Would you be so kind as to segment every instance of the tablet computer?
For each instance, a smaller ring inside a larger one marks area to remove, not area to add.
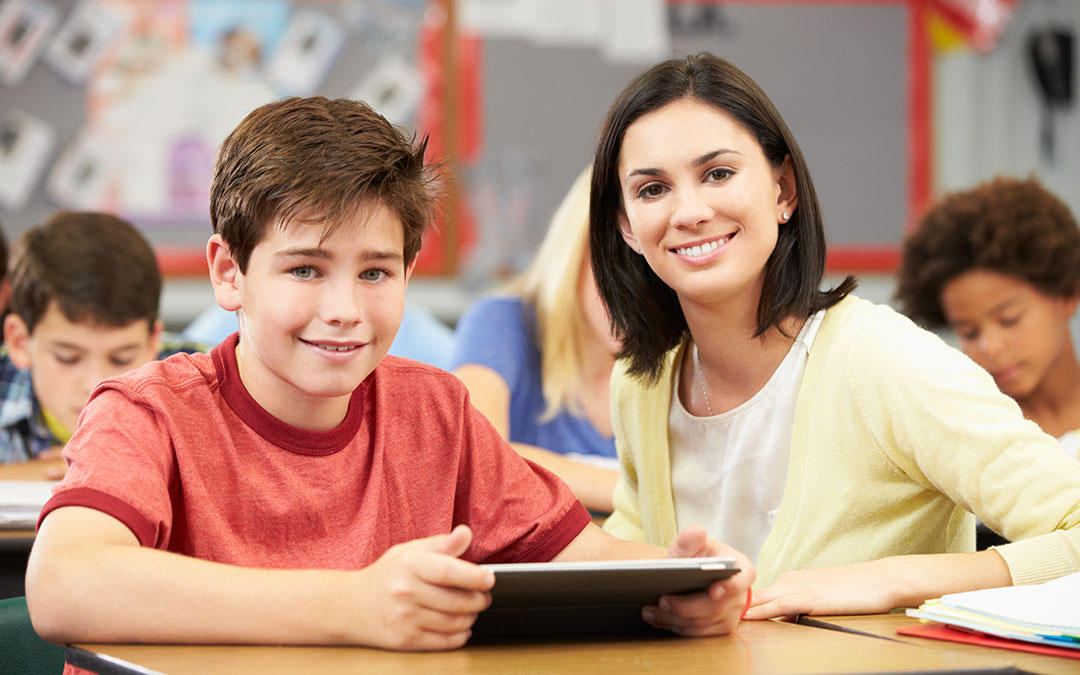
[[[662,595],[700,592],[716,581],[730,577],[739,571],[733,557],[708,557],[615,561],[500,564],[482,565],[496,574],[491,606],[480,614],[473,628],[474,638],[520,635],[623,633],[654,632],[652,628],[641,619],[641,608],[657,602]]]

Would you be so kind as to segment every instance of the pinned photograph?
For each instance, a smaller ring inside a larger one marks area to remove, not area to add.
[[[0,83],[7,86],[18,85],[24,78],[44,47],[46,38],[52,30],[57,20],[57,11],[52,5],[42,0],[5,0],[0,6]]]
[[[390,55],[380,61],[370,75],[359,84],[349,97],[364,101],[394,124],[407,126],[412,122],[423,93],[423,84],[421,72],[411,63],[400,56]]]
[[[23,208],[29,200],[47,162],[54,144],[54,130],[42,120],[17,110],[9,110],[0,117],[0,205],[9,210],[17,210]]]
[[[82,84],[101,60],[106,50],[113,42],[125,24],[123,16],[96,0],[82,0],[50,43],[44,58],[60,75],[73,84]]]
[[[51,170],[46,187],[48,196],[59,205],[68,209],[83,210],[99,210],[104,208],[111,174],[110,158],[114,153],[110,151],[110,145],[102,138],[84,129],[63,151]]]
[[[343,29],[330,17],[319,12],[308,10],[298,10],[294,14],[268,66],[266,75],[268,81],[280,95],[308,96],[314,94],[336,60],[344,44],[345,36]]]

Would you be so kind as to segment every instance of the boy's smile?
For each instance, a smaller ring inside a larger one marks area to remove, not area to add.
[[[218,301],[227,309],[239,309],[241,333],[236,356],[242,381],[254,399],[271,414],[288,423],[305,429],[330,429],[345,417],[351,394],[386,355],[400,324],[407,281],[413,266],[404,266],[404,230],[397,215],[380,204],[361,209],[323,241],[324,223],[297,217],[283,228],[276,221],[252,250],[245,273],[234,268],[220,279],[212,273]],[[228,256],[223,242],[217,254]],[[212,266],[215,243],[211,238]]]

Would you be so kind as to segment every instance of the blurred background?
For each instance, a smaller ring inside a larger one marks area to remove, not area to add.
[[[397,124],[431,138],[431,155],[445,163],[450,189],[438,231],[427,238],[407,297],[451,326],[473,297],[496,286],[530,261],[555,206],[591,156],[593,140],[607,107],[630,78],[657,60],[706,49],[733,62],[762,84],[802,144],[826,214],[830,275],[858,273],[862,296],[888,303],[903,236],[934,196],[1003,174],[1036,177],[1080,213],[1080,117],[1075,100],[1080,2],[1069,0],[304,0],[0,0],[0,225],[9,241],[59,208],[113,211],[142,228],[157,250],[167,278],[162,313],[169,329],[180,329],[213,301],[202,250],[211,229],[207,210],[210,173],[217,145],[248,111],[277,97],[316,94],[362,98]]]

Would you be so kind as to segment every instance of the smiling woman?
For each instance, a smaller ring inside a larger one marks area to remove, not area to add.
[[[593,270],[623,347],[612,382],[613,423],[622,469],[607,529],[618,536],[664,544],[686,525],[701,524],[711,536],[741,549],[757,563],[759,584],[748,619],[783,615],[880,612],[956,591],[1044,580],[1080,569],[1080,464],[1064,456],[969,359],[890,309],[852,297],[853,277],[830,290],[820,290],[825,254],[823,218],[808,167],[793,136],[764,92],[733,64],[706,53],[659,64],[630,83],[613,104],[602,126],[593,165],[590,223]],[[1017,543],[974,553],[974,519],[968,509]]]

